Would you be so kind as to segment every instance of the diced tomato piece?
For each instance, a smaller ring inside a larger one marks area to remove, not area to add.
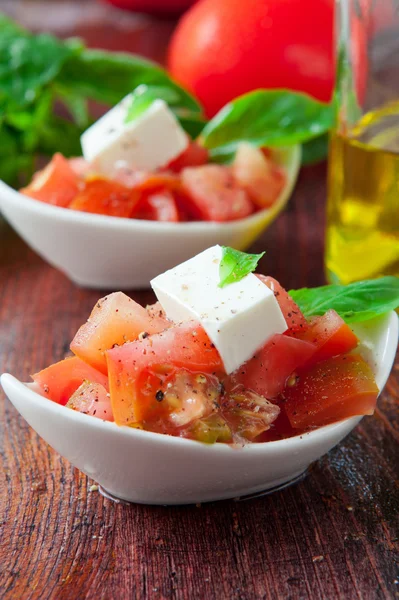
[[[201,373],[193,373],[184,369],[177,370],[170,365],[147,367],[141,372],[137,379],[140,398],[140,403],[148,408],[142,425],[150,430],[169,434],[177,431],[198,419],[208,416],[217,408],[222,389],[218,378],[213,375]],[[158,401],[154,404],[154,398]]]
[[[359,355],[341,355],[318,363],[301,373],[294,384],[286,387],[283,393],[285,400],[284,409],[293,428],[305,429],[318,427],[357,415],[373,414],[379,391],[370,367]]]
[[[308,327],[307,321],[298,306],[287,292],[276,279],[268,276],[257,274],[258,278],[273,291],[278,302],[281,310],[287,323],[289,330],[286,334],[306,330]]]
[[[166,319],[166,315],[160,302],[158,300],[157,302],[151,305],[147,305],[146,309],[148,313],[151,318],[158,317],[165,319]]]
[[[306,363],[315,352],[315,348],[313,344],[284,335],[279,334],[275,334],[253,358],[239,368],[231,377],[231,381],[235,384],[241,384],[246,388],[253,391],[266,398],[274,398],[280,394],[283,390],[287,379],[294,371]]]
[[[129,218],[132,214],[134,209],[140,198],[139,193],[123,186],[117,182],[99,177],[89,179],[85,182],[84,187],[71,203],[69,207],[74,210],[104,215]]]
[[[46,397],[59,404],[65,405],[73,394],[81,385],[86,380],[102,385],[108,391],[108,380],[106,376],[81,360],[77,357],[70,357],[52,365],[36,374],[32,376],[33,380],[39,385],[43,393]]]
[[[313,318],[310,322],[307,330],[299,332],[296,334],[301,340],[309,342],[316,346],[316,351],[307,364],[312,364],[330,358],[337,355],[347,353],[357,347],[358,343],[358,339],[350,328],[334,310],[329,310],[325,315]]]
[[[162,409],[162,404],[153,394],[145,395],[146,387],[140,379],[144,371],[150,367],[154,377],[158,377],[161,386],[165,377],[170,375],[175,368],[186,369],[192,372],[209,374],[223,372],[223,364],[217,351],[202,328],[198,324],[190,322],[174,326],[161,333],[152,335],[147,338],[108,350],[107,357],[113,412],[116,423],[123,425],[130,424],[152,418]],[[152,392],[152,382],[149,388]]]
[[[186,430],[181,432],[180,436],[196,440],[205,443],[212,444],[217,442],[226,443],[233,441],[232,432],[226,420],[218,413],[214,413],[206,417],[198,419],[192,423],[190,425]]]
[[[22,194],[43,202],[62,207],[68,207],[79,191],[79,179],[77,175],[67,159],[58,153],[53,156],[51,161],[43,170],[36,173],[31,183],[26,187],[20,190]]]
[[[108,421],[113,421],[112,408],[110,399],[110,395],[105,387],[98,383],[94,383],[86,380],[74,393],[70,398],[66,405],[67,407],[79,412],[93,416]]]
[[[151,172],[149,173],[141,173],[140,177],[136,177],[136,181],[133,186],[134,189],[141,192],[151,192],[161,190],[168,190],[174,192],[180,190],[182,186],[179,176],[173,173],[163,172]]]
[[[164,222],[178,222],[180,219],[175,199],[172,193],[165,189],[146,194],[142,198],[132,216],[134,218]]]
[[[105,351],[117,345],[121,345],[126,342],[136,340],[141,333],[151,334],[162,331],[170,326],[170,322],[160,316],[151,316],[146,309],[121,292],[115,292],[99,300],[94,307],[88,320],[77,332],[70,346],[73,353],[89,364],[103,373],[107,374],[107,365]]]
[[[241,143],[238,148],[233,163],[232,168],[234,177],[240,186],[246,190],[255,204],[260,208],[266,208],[271,206],[277,199],[281,193],[285,185],[286,177],[284,173],[261,150],[247,143]]]
[[[269,429],[261,434],[255,441],[262,443],[272,441],[276,441],[289,438],[298,435],[298,430],[293,428],[284,409],[284,402],[274,400],[280,408],[280,413],[275,421],[271,425]]]
[[[233,178],[231,171],[228,167],[216,165],[207,165],[200,167],[195,167],[183,169],[181,176],[184,190],[191,205],[190,210],[196,218],[208,221],[224,222],[243,218],[248,216],[254,211],[254,207],[246,191],[238,187]]]
[[[179,173],[183,169],[187,167],[192,167],[201,166],[207,164],[209,160],[209,154],[208,150],[196,142],[193,141],[184,152],[171,162],[167,165],[167,169]]]
[[[69,159],[69,163],[71,167],[75,173],[80,179],[84,179],[93,169],[91,164],[82,157],[77,157]]]
[[[269,402],[266,398],[246,389],[239,385],[238,388],[226,395],[221,402],[221,413],[226,420],[237,440],[243,439],[251,441],[270,428],[271,424],[276,420],[280,412],[280,408],[276,405]]]

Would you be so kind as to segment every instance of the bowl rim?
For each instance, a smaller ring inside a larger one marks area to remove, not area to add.
[[[149,221],[145,220],[96,214],[73,210],[48,204],[27,196],[0,180],[0,210],[1,208],[1,193],[14,195],[13,201],[18,203],[23,207],[39,214],[46,214],[50,217],[59,218],[70,223],[85,224],[96,226],[104,225],[113,226],[118,229],[134,230],[139,229],[145,231],[155,230],[161,232],[176,232],[184,230],[201,233],[210,229],[217,231],[227,231],[233,233],[241,228],[263,222],[266,218],[275,216],[284,207],[292,193],[299,173],[302,151],[300,145],[295,145],[288,148],[281,148],[280,150],[290,151],[290,158],[282,164],[290,164],[286,186],[282,191],[278,200],[275,204],[268,208],[263,209],[247,217],[226,222],[206,221],[172,222]]]

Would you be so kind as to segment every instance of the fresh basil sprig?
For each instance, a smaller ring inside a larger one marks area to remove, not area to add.
[[[155,92],[168,103],[188,133],[193,137],[197,136],[205,124],[200,104],[187,92],[172,80],[164,70],[153,62],[133,55],[86,49],[83,43],[74,39],[64,41],[48,34],[33,35],[0,13],[0,140],[0,178],[16,186],[30,177],[34,169],[35,158],[39,155],[49,155],[60,152],[67,156],[81,154],[80,135],[92,122],[88,101],[94,100],[106,105],[114,105],[138,87],[144,85],[147,94]],[[64,106],[72,119],[68,118],[58,111],[60,104]]]
[[[381,278],[352,283],[348,285],[330,285],[313,288],[305,288],[297,290],[291,290],[289,293],[306,317],[322,315],[329,309],[333,309],[348,323],[352,323],[366,321],[399,307],[399,278],[394,276],[387,276]]]
[[[220,278],[219,287],[222,288],[230,284],[241,280],[256,269],[259,261],[265,253],[257,254],[250,254],[239,251],[232,248],[222,246],[222,257],[219,268],[219,274]]]
[[[204,146],[210,150],[210,154],[213,159],[223,162],[230,159],[232,154],[236,151],[238,144],[245,141],[257,146],[284,146],[307,142],[322,135],[330,129],[333,123],[334,114],[333,107],[328,104],[324,104],[304,94],[292,92],[285,90],[257,90],[239,97],[225,106],[205,127],[201,134],[201,140]]]

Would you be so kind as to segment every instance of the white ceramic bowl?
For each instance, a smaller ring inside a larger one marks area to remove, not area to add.
[[[0,211],[25,241],[41,256],[53,266],[61,270],[75,283],[84,287],[118,289],[135,289],[147,287],[152,278],[216,244],[231,246],[244,251],[258,237],[283,209],[291,194],[297,178],[301,160],[300,145],[276,152],[276,159],[287,170],[287,183],[277,202],[271,207],[246,218],[228,223],[200,222],[178,223],[163,223],[90,214],[52,206],[24,196],[0,181]]]
[[[7,373],[0,378],[4,390],[15,407],[39,435],[70,462],[96,481],[111,495],[132,502],[150,504],[179,504],[196,503],[238,497],[277,487],[296,479],[315,461],[337,444],[355,427],[362,417],[354,417],[290,439],[235,448],[221,444],[207,445],[197,442],[115,425],[56,404],[38,394],[33,384],[23,384]],[[396,313],[390,313],[374,321],[355,327],[355,331],[362,341],[361,350],[375,372],[377,384],[381,390],[387,381],[394,359],[398,341],[398,319]]]

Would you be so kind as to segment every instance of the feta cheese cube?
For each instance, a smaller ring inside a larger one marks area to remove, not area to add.
[[[125,123],[125,119],[132,100],[132,95],[129,95],[90,127],[81,137],[81,142],[84,158],[88,161],[93,163],[96,169],[105,174],[112,175],[116,168],[125,167],[134,168],[140,170],[153,170],[164,166],[181,154],[187,147],[189,143],[188,137],[165,102],[161,100],[156,100],[139,116],[130,122]]]
[[[232,373],[248,360],[276,333],[283,333],[288,327],[273,292],[252,273],[241,280],[220,288],[219,266],[222,256],[222,247],[214,246],[176,267],[160,275],[151,281],[151,285],[168,318],[176,322],[194,320],[200,323],[219,352],[227,373]]]

